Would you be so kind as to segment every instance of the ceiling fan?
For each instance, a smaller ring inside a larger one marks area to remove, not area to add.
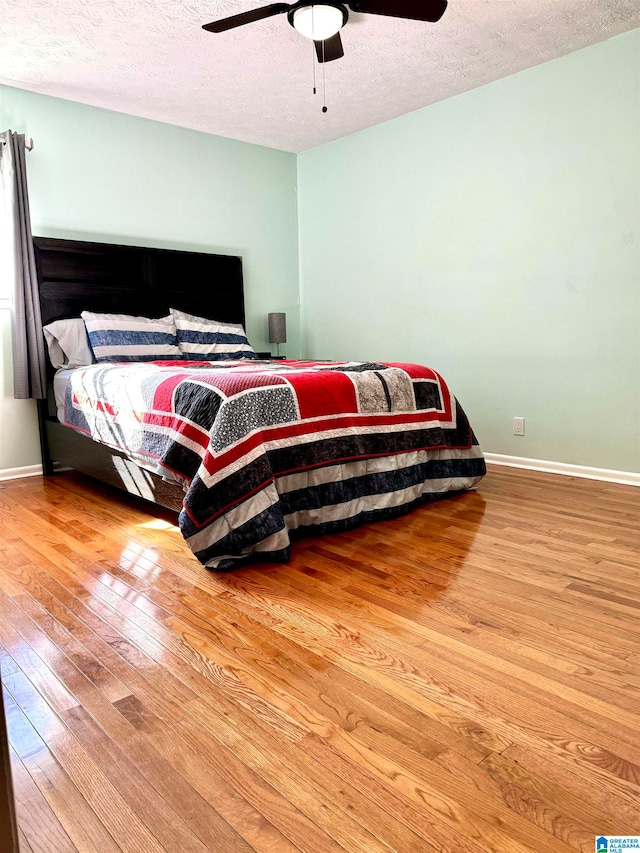
[[[310,3],[306,0],[293,3],[273,3],[261,8],[236,15],[204,25],[203,29],[210,32],[219,33],[241,26],[263,20],[276,15],[286,13],[289,23],[304,36],[314,41],[319,62],[323,63],[335,60],[345,56],[340,31],[349,20],[349,9],[353,12],[379,15],[428,22],[438,22],[448,6],[448,0],[365,0],[343,3],[330,0],[320,3]]]

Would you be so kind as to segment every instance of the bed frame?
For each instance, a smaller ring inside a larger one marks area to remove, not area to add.
[[[222,321],[245,324],[242,264],[241,257],[36,237],[34,241],[43,325],[58,319],[79,317],[82,310],[107,313],[122,313],[154,317],[167,316],[170,307]],[[41,448],[44,474],[50,477],[58,467],[73,468],[110,485],[174,510],[181,510],[183,494],[182,488],[138,467],[123,454],[105,447],[63,425],[57,420],[52,381],[54,370],[48,362],[48,399],[38,401]]]

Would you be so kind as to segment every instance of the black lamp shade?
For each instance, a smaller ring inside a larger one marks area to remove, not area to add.
[[[268,313],[269,338],[269,342],[278,344],[286,342],[286,313]]]

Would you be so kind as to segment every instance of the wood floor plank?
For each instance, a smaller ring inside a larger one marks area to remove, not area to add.
[[[110,833],[120,847],[128,847],[149,853],[163,853],[164,848],[144,822],[148,815],[137,815],[115,786],[106,778],[105,769],[97,765],[78,741],[32,686],[26,677],[16,674],[10,677],[10,689],[17,704],[40,738],[45,739],[51,752],[103,824],[108,824]]]
[[[493,845],[488,846],[477,838],[471,838],[460,829],[452,827],[450,821],[439,820],[431,810],[423,808],[371,772],[369,768],[359,762],[352,762],[328,743],[314,734],[309,736],[302,742],[302,746],[321,763],[337,776],[362,792],[378,807],[387,809],[415,833],[442,853],[461,848],[476,853],[484,853],[488,850],[496,850]],[[520,846],[514,843],[512,850],[517,850]]]
[[[345,850],[355,853],[386,853],[393,848],[365,828],[367,822],[362,813],[356,816],[350,813],[357,795],[354,790],[340,790],[341,796],[326,794],[326,773],[324,785],[318,781],[318,769],[301,761],[302,755],[298,755],[297,761],[289,762],[283,759],[285,752],[281,744],[271,753],[269,739],[260,736],[256,729],[252,728],[253,737],[249,738],[226,716],[221,716],[213,706],[200,700],[189,703],[189,713],[209,734],[215,741],[223,744],[257,775],[277,791]],[[391,843],[396,844],[402,831],[399,827]],[[288,754],[293,755],[296,749],[289,744]],[[377,836],[382,834],[379,825],[376,829]],[[416,847],[412,839],[410,847]]]
[[[135,637],[130,641],[110,623],[119,621],[114,617],[109,622],[109,615],[113,616],[108,609],[103,610],[104,619],[87,605],[87,600],[74,594],[55,577],[56,569],[42,560],[37,563],[28,562],[25,570],[29,578],[38,578],[38,586],[25,582],[25,587],[39,603],[75,636],[81,638],[82,642],[101,661],[109,660],[104,666],[123,680],[119,673],[123,666],[132,668],[154,683],[164,694],[178,702],[193,698],[196,694],[182,683],[167,669],[136,645]],[[47,571],[41,571],[44,565]],[[59,578],[64,582],[64,575]]]
[[[526,849],[529,844],[559,853],[567,850],[561,840],[547,835],[543,827],[524,819],[493,797],[488,809],[489,798],[485,798],[482,791],[471,784],[467,776],[461,777],[448,774],[434,761],[417,762],[409,750],[392,750],[375,731],[358,730],[348,733],[335,728],[332,737],[324,739],[350,762],[366,768],[373,776],[386,783],[403,797],[422,806],[466,837],[479,839],[488,849]]]
[[[78,848],[74,845],[58,818],[13,748],[10,748],[11,771],[20,828],[20,852],[32,850],[31,840],[37,849],[42,844],[42,838],[46,836],[48,848],[52,853],[77,853]]]
[[[534,673],[562,680],[565,685],[573,684],[577,689],[610,702],[611,691],[615,691],[616,703],[634,712],[640,699],[640,685],[631,667],[618,660],[607,669],[600,668],[596,679],[590,679],[585,667],[590,661],[571,654],[537,633],[525,634],[522,630],[509,632],[485,623],[469,614],[458,613],[457,617],[433,607],[426,613],[418,595],[389,582],[387,589],[360,579],[341,588],[340,596],[344,597],[366,617],[368,611],[369,621],[381,629],[387,627],[395,637],[401,635],[396,626],[399,617],[401,627],[410,626],[417,636],[412,642],[428,651],[435,638],[439,643],[458,640],[467,645],[520,665]],[[324,578],[319,578],[318,573],[305,568],[303,573],[316,579],[325,580],[335,589],[337,578],[341,575],[336,563]],[[390,614],[394,615],[394,621],[389,623]],[[491,616],[495,619],[495,608]]]
[[[200,799],[194,791],[185,791],[181,776],[172,771],[173,767],[161,766],[152,744],[132,743],[133,728],[124,735],[113,719],[121,715],[114,712],[110,714],[108,703],[100,699],[100,692],[87,684],[80,691],[76,680],[76,688],[83,703],[112,735],[114,741],[125,745],[128,757],[135,755],[138,759],[138,766],[152,775],[149,784],[162,788],[163,795],[169,800],[182,795],[182,804],[188,814],[190,824],[196,824],[197,834],[213,849],[226,838],[229,849],[248,850],[239,839],[235,844],[229,836],[228,829],[221,825],[218,813],[211,806],[218,808],[221,799],[229,799],[229,791],[220,792],[220,784],[213,786],[210,773],[204,775],[202,764],[199,764],[197,778],[200,786],[207,779],[206,794],[210,805],[203,810],[200,806]],[[235,823],[247,835],[247,827],[259,829],[259,838],[253,838],[255,845],[250,849],[274,851],[286,851],[289,843],[259,815],[257,821],[246,803],[236,796],[232,804],[231,817],[239,812],[242,820]],[[106,661],[117,671],[121,671],[131,690],[135,691],[175,722],[175,716],[167,715],[167,704],[148,681],[141,677],[133,667],[128,667],[122,660],[113,662],[116,656],[108,645],[104,644],[106,648]],[[134,695],[114,703],[120,713],[125,708],[124,718],[129,720],[132,708],[142,707]],[[32,601],[29,614],[37,621],[39,614]],[[58,632],[57,639],[62,644],[64,635]],[[134,713],[133,718],[138,722],[141,715]],[[174,731],[170,724],[166,730],[169,734]],[[50,619],[45,624],[50,627]],[[101,653],[105,655],[104,647]]]
[[[483,638],[482,632],[476,631],[474,636],[468,631],[458,637],[447,628],[447,619],[439,623],[432,609],[427,616],[417,602],[399,601],[394,593],[372,595],[366,588],[350,585],[341,588],[338,595],[329,577],[325,580],[316,576],[309,580],[309,572],[304,570],[305,578],[291,579],[291,584],[299,589],[304,585],[313,585],[316,595],[331,614],[339,613],[341,608],[348,605],[351,612],[357,612],[360,620],[382,636],[419,646],[428,652],[438,649],[456,656],[473,657],[475,661],[488,664],[510,678],[534,678],[536,686],[548,693],[556,693],[582,705],[585,691],[593,697],[588,710],[615,717],[616,722],[624,722],[624,709],[631,711],[626,717],[627,725],[633,730],[632,741],[636,741],[635,730],[636,712],[640,698],[640,690],[631,692],[621,675],[621,686],[628,688],[628,692],[613,693],[617,685],[609,683],[605,690],[596,685],[589,691],[589,681],[583,677],[575,679],[573,690],[571,675],[575,668],[562,667],[551,655],[537,655],[544,660],[541,666],[523,645],[510,642],[509,637],[500,636],[500,643],[486,650],[486,644],[475,642],[476,637]],[[507,648],[517,646],[517,652],[509,655]],[[616,708],[612,710],[611,698],[616,697]],[[560,676],[555,672],[554,668],[560,668]]]
[[[532,821],[540,821],[554,834],[577,846],[591,847],[592,837],[584,838],[584,833],[588,831],[589,836],[603,833],[612,834],[623,832],[631,833],[634,829],[631,823],[627,823],[619,817],[613,818],[608,814],[547,780],[525,771],[503,753],[490,755],[477,768],[461,767],[459,761],[454,771],[456,776],[461,772],[476,785],[477,770],[486,775],[480,784],[484,788],[484,779],[488,777],[497,785],[505,802],[510,803],[517,797],[517,808],[524,814],[531,814]],[[571,837],[576,830],[582,837],[581,843]],[[435,760],[440,763],[442,755]]]
[[[174,515],[71,473],[8,482],[0,495],[0,663],[6,696],[20,837],[24,853],[450,853],[514,853],[592,851],[595,835],[636,833],[640,801],[639,715],[640,697],[640,502],[635,488],[493,466],[478,490],[423,507],[402,518],[295,544],[289,565],[253,564],[226,575],[203,570],[183,544]]]
[[[336,853],[345,849],[320,828],[258,773],[239,758],[219,740],[189,721],[179,723],[179,731],[182,738],[195,752],[207,755],[211,766],[227,782],[237,789],[247,801],[296,846],[305,851],[319,850],[323,853]]]
[[[319,609],[311,617],[281,603],[280,608],[287,621],[273,629],[304,644],[310,649],[338,661],[352,672],[358,673],[367,667],[371,679],[397,695],[412,696],[416,707],[420,707],[419,696],[462,712],[511,741],[518,739],[522,725],[535,738],[542,720],[548,720],[548,731],[542,736],[561,747],[573,748],[571,738],[565,738],[566,727],[570,727],[578,741],[585,744],[581,754],[584,761],[594,759],[598,765],[603,765],[608,754],[609,771],[636,784],[639,777],[635,747],[610,735],[605,727],[597,731],[572,716],[566,717],[552,708],[544,706],[493,681],[491,694],[494,710],[487,709],[483,703],[482,692],[486,673],[471,673],[472,663],[466,660],[454,666],[449,663],[440,664],[432,654],[426,662],[421,662],[409,653],[401,654],[389,644],[389,651],[379,643],[321,617]]]
[[[118,711],[136,728],[162,757],[175,768],[210,807],[214,808],[251,846],[258,853],[293,853],[298,849],[275,826],[236,789],[235,773],[232,785],[215,768],[216,760],[211,760],[210,752],[199,742],[196,750],[182,738],[176,737],[176,729],[158,717],[135,696],[117,703]],[[210,843],[212,851],[217,849],[217,842],[214,837]],[[189,806],[189,814],[193,814],[193,807]],[[215,822],[210,828],[215,834]],[[275,814],[280,814],[276,807]],[[280,811],[287,812],[286,807]]]
[[[583,798],[586,803],[593,803],[596,809],[613,816],[617,823],[637,827],[640,798],[637,792],[626,787],[619,780],[612,778],[594,777],[591,767],[585,767],[576,756],[565,753],[550,753],[530,744],[514,744],[502,753],[502,757],[510,761],[529,772],[539,775],[551,784],[555,784],[578,797]]]
[[[214,708],[210,702],[198,700],[188,705],[190,715],[203,721],[203,725],[231,747],[249,740],[263,755],[274,754],[292,773],[300,775],[300,765],[304,765],[304,779],[314,787],[323,802],[330,802],[339,809],[345,811],[362,826],[390,848],[405,852],[427,853],[425,841],[407,829],[394,816],[373,807],[371,803],[360,791],[338,779],[320,763],[312,760],[301,761],[300,751],[296,743],[286,743],[275,738],[273,733],[263,721],[254,719],[243,710],[226,701],[221,708],[217,700]],[[225,715],[225,726],[220,725],[220,711]]]
[[[165,850],[179,850],[183,853],[206,853],[213,838],[209,835],[206,844],[179,815],[181,811],[187,816],[197,795],[186,790],[184,798],[176,799],[170,785],[163,785],[163,779],[175,783],[177,778],[165,762],[155,761],[151,750],[147,750],[146,756],[140,756],[140,769],[132,759],[136,752],[132,738],[120,735],[120,746],[105,732],[83,707],[76,707],[62,714],[62,718],[70,730],[120,793],[134,812],[145,816],[145,821]],[[211,829],[215,825],[215,840],[223,848],[243,850],[242,840],[212,809],[208,813]],[[247,843],[244,847],[245,853],[251,853],[252,849]],[[170,803],[176,806],[176,811]]]
[[[145,776],[146,784],[156,788],[166,801],[172,804],[176,812],[183,811],[189,815],[189,824],[194,826],[194,831],[208,845],[220,842],[227,836],[227,841],[231,849],[243,849],[239,839],[233,841],[228,830],[216,812],[207,806],[170,763],[161,758],[152,746],[141,737],[135,727],[127,724],[118,707],[123,701],[126,708],[136,699],[131,691],[139,688],[140,682],[131,670],[122,667],[129,686],[122,685],[127,694],[113,698],[112,692],[105,692],[102,685],[93,681],[75,694],[82,703],[82,709],[87,709],[117,745],[126,752],[126,758],[112,762],[110,766],[115,767],[130,760]],[[20,601],[21,605],[36,623],[51,630],[54,621],[41,606],[29,598],[26,602]],[[60,648],[66,652],[70,645],[75,648],[77,643],[72,634],[59,625],[54,635]],[[73,714],[62,714],[71,731],[75,731],[75,718]]]
[[[261,626],[249,622],[244,625],[235,617],[230,633],[248,643],[250,637],[259,641],[262,654],[253,656],[254,665],[277,679],[276,684],[281,688],[286,687],[286,696],[297,696],[307,709],[306,724],[318,734],[336,724],[349,730],[365,723],[383,732],[391,733],[400,744],[405,743],[423,755],[434,755],[448,747],[457,749],[471,760],[480,761],[494,748],[504,749],[508,742],[498,740],[476,725],[471,732],[463,718],[448,719],[448,725],[418,712],[362,679],[353,676],[275,631],[267,632]],[[218,618],[223,615],[227,626],[234,618],[234,607],[225,609],[226,600],[222,595],[218,600]],[[310,713],[312,707],[317,711],[314,719]],[[272,661],[277,661],[277,669]]]
[[[67,836],[78,853],[96,853],[99,849],[108,853],[121,853],[122,849],[91,807],[82,789],[77,786],[33,726],[9,692],[5,690],[4,694],[9,738],[12,749],[21,761],[30,778],[48,805]],[[49,842],[49,829],[56,833],[56,826],[45,820],[41,826],[33,822],[31,811],[22,821],[21,814],[22,803],[18,798],[16,802],[19,826],[37,851],[44,850]],[[64,844],[66,838],[54,835],[51,842]],[[17,788],[14,792],[17,798],[24,788]]]

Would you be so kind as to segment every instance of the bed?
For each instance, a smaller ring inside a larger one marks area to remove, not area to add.
[[[293,537],[305,534],[341,531],[368,522],[400,515],[421,503],[450,496],[474,487],[485,473],[484,459],[467,417],[442,377],[426,366],[394,363],[279,361],[263,358],[217,362],[181,361],[97,364],[51,375],[50,396],[39,406],[44,471],[51,476],[57,462],[178,512],[184,540],[205,567],[230,570],[250,559],[288,560]],[[35,238],[43,323],[79,315],[82,310],[163,316],[172,308],[233,323],[245,324],[241,259],[228,256]]]

